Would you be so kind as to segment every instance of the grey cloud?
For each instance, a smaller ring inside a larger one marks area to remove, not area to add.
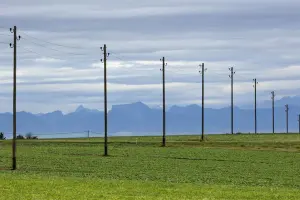
[[[91,66],[101,59],[100,45],[107,44],[111,56],[108,62],[109,83],[138,85],[143,84],[157,84],[161,82],[160,64],[148,64],[146,66],[133,61],[159,61],[160,57],[165,56],[169,65],[166,72],[168,82],[194,83],[197,87],[191,88],[189,92],[179,89],[168,92],[168,102],[181,104],[191,102],[198,101],[199,83],[201,79],[198,73],[197,65],[204,61],[209,70],[206,75],[207,84],[214,84],[219,87],[225,87],[229,85],[228,66],[234,66],[237,71],[234,82],[244,88],[237,88],[246,92],[242,95],[236,95],[237,104],[251,103],[252,90],[251,85],[252,78],[257,77],[261,83],[267,85],[258,93],[261,99],[269,98],[269,90],[273,86],[266,83],[272,80],[276,90],[276,81],[283,81],[287,79],[297,82],[298,73],[285,72],[287,77],[283,77],[279,69],[294,65],[299,65],[300,41],[297,37],[300,33],[298,24],[300,3],[295,0],[284,1],[276,0],[249,1],[231,0],[226,1],[216,0],[186,0],[184,6],[180,0],[146,1],[121,0],[107,1],[88,0],[84,1],[45,1],[29,0],[25,2],[20,0],[2,0],[0,8],[0,42],[10,43],[12,39],[7,29],[16,23],[23,38],[18,44],[18,70],[26,75],[18,76],[21,86],[48,85],[55,85],[59,87],[70,87],[79,83],[84,83],[93,85],[99,83],[99,92],[79,91],[68,91],[52,93],[57,99],[52,99],[48,91],[25,92],[20,90],[18,94],[21,100],[20,107],[26,110],[43,110],[43,102],[47,103],[47,109],[59,108],[63,110],[68,110],[74,107],[77,103],[88,104],[93,107],[97,107],[102,94],[100,85],[103,81],[102,68],[92,69]],[[160,102],[160,90],[154,89],[145,91],[141,90],[112,92],[110,98],[110,104],[114,104],[141,100],[150,103],[155,104]],[[2,81],[3,91],[11,91],[11,77],[12,51],[4,44],[0,43],[0,74]],[[207,99],[213,102],[221,102],[210,106],[226,105],[229,99],[226,90],[223,98],[212,92],[207,94]],[[277,89],[279,93],[290,95],[299,93],[298,88],[288,89],[289,82],[285,82],[284,88]],[[63,62],[36,62],[36,59],[48,59],[53,58],[63,60]],[[70,71],[62,74],[52,69],[59,69],[65,67],[73,67]],[[112,61],[121,61],[120,67],[112,66]],[[44,42],[42,40],[63,45],[59,46]],[[86,69],[87,72],[78,73],[78,69]],[[3,96],[9,98],[9,92],[3,92]],[[173,61],[181,61],[181,64],[174,65]],[[133,67],[123,68],[124,63]],[[13,7],[20,12],[11,12]],[[26,35],[42,39],[37,40]],[[36,67],[34,74],[31,67]],[[63,76],[67,80],[60,80]],[[76,48],[62,47],[72,46]]]

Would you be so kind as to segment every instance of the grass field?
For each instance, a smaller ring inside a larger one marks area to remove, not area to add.
[[[0,199],[6,200],[15,199],[25,200],[32,199],[67,199],[203,199],[300,199],[300,135],[294,134],[266,134],[262,135],[211,135],[207,137],[205,142],[199,142],[199,136],[179,136],[167,137],[167,148],[160,147],[161,137],[117,137],[109,139],[109,157],[103,157],[103,140],[98,138],[88,139],[76,139],[28,140],[18,141],[17,157],[18,161],[18,170],[13,172],[9,168],[11,164],[11,141],[3,141],[0,145]]]

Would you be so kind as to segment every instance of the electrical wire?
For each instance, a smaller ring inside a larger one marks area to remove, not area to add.
[[[19,46],[17,47],[19,47],[27,52],[36,54],[37,55],[42,57],[46,57],[54,59],[56,59],[56,60],[60,58],[56,58],[51,56],[45,56],[32,50],[25,47]]]
[[[56,49],[49,47],[48,47],[45,45],[29,40],[26,38],[22,37],[22,39],[24,39],[28,41],[29,41],[29,42],[44,48],[58,52],[67,54],[71,55],[82,56],[87,56],[87,54],[72,53]]]
[[[36,40],[38,40],[42,42],[57,46],[68,48],[79,49],[83,48],[82,47],[78,47],[72,46],[63,45],[55,43],[50,42],[36,37],[30,35],[22,31],[19,31],[26,36]]]
[[[0,33],[0,35],[4,36],[13,37],[13,35],[6,34],[2,33]]]
[[[117,56],[113,54],[110,55],[116,58],[121,61],[126,62],[126,61]]]
[[[54,59],[58,60],[62,60],[60,58],[50,55],[52,56],[49,56],[43,55],[35,51],[33,51],[33,50],[22,46],[18,46],[18,47],[27,52],[35,54],[42,57]],[[89,62],[96,62],[99,60],[89,60]],[[86,60],[85,58],[84,60]],[[78,62],[78,59],[77,60]]]
[[[34,40],[35,40],[43,42],[48,44],[57,46],[62,47],[76,49],[82,49],[82,47],[78,47],[72,46],[63,45],[47,41],[30,35],[31,34],[26,33],[23,31],[18,31],[22,34],[20,35],[25,35],[25,37],[21,37],[24,39],[29,42],[41,47],[58,52],[63,53],[70,55],[79,56],[89,56],[88,54],[78,53],[73,53],[67,52],[63,50],[60,50],[55,48],[49,47],[44,44],[39,43],[35,41]],[[115,55],[112,55],[115,57],[120,60],[125,61],[125,60]],[[34,50],[30,50],[31,52],[36,54],[39,55],[38,53],[33,51]],[[33,38],[31,39],[29,38]]]
[[[116,56],[120,54],[114,53],[112,52],[109,54],[120,60],[126,62],[125,60],[118,56]],[[116,55],[117,54],[117,55]]]

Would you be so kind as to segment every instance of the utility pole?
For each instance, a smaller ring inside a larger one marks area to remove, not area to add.
[[[204,69],[204,64],[203,62],[201,66],[200,64],[201,68],[201,72],[200,70],[199,73],[202,74],[202,130],[201,141],[204,141],[204,73],[208,70],[206,69],[208,68]]]
[[[254,116],[255,130],[255,134],[257,134],[257,85],[258,83],[256,77],[254,80],[253,78],[254,84],[254,91],[255,89],[254,95],[255,93],[254,98]]]
[[[87,132],[88,140],[90,137],[90,130],[85,131]]]
[[[162,71],[162,75],[163,89],[163,131],[162,146],[165,147],[166,145],[166,120],[165,103],[165,66],[167,66],[167,63],[165,63],[165,57],[163,57],[163,58],[159,60],[162,61],[162,69],[159,69]]]
[[[233,105],[233,80],[234,74],[237,72],[235,72],[233,67],[231,67],[229,68],[230,72],[229,78],[231,78],[231,134],[234,134],[233,125],[234,118],[233,117],[233,108],[234,110]]]
[[[16,170],[16,122],[17,124],[16,117],[16,76],[17,58],[17,40],[18,42],[21,38],[21,36],[17,36],[17,28],[15,25],[14,28],[10,28],[10,32],[13,33],[13,44],[10,43],[10,47],[14,49],[13,58],[13,98],[13,132],[12,151],[12,170]]]
[[[107,132],[107,125],[108,127],[107,118],[108,118],[107,115],[107,58],[109,55],[109,53],[107,53],[107,48],[105,43],[103,49],[102,47],[100,48],[103,53],[104,59],[102,60],[101,58],[101,60],[104,64],[104,156],[108,156],[108,151]]]
[[[298,119],[299,127],[299,135],[300,133],[300,115],[298,115]]]
[[[274,107],[275,93],[274,91],[271,92],[272,98],[271,96],[272,102],[272,125],[273,135],[275,132],[275,119],[274,115],[275,117]]]
[[[289,126],[288,121],[289,123],[288,118],[289,112],[289,108],[288,103],[286,106],[285,104],[286,118],[286,133],[289,133],[288,124]]]

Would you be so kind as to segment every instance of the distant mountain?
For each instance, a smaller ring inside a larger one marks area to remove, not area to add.
[[[103,133],[104,125],[104,112],[79,106],[73,113],[64,114],[60,111],[35,115],[27,112],[17,112],[17,133],[24,133],[31,132],[36,134],[41,133],[47,133],[52,134],[56,133],[77,132],[83,132],[89,130],[94,132]],[[114,105],[108,113],[108,130],[111,135],[120,132],[124,132],[136,134],[160,134],[162,129],[162,110],[158,108],[151,108],[141,102],[121,105]],[[178,134],[182,133],[193,134],[199,134],[201,130],[201,107],[197,105],[179,106],[176,105],[169,108],[166,113],[166,124],[167,134]],[[208,133],[230,133],[230,107],[226,107],[219,109],[205,108],[205,131]],[[253,132],[254,128],[254,114],[253,109],[241,109],[235,106],[234,111],[234,126],[235,132]],[[271,108],[258,108],[258,132],[271,132],[272,128]],[[286,127],[285,120],[285,111],[284,106],[279,106],[275,108],[275,126],[277,132],[284,132]],[[12,113],[4,113],[0,115],[0,130],[7,134],[12,132]],[[291,105],[289,116],[289,130],[297,132],[298,128],[297,116],[300,112],[300,107]]]
[[[77,112],[99,112],[99,110],[94,109],[90,109],[86,108],[82,105],[81,105],[74,111]]]
[[[289,104],[289,106],[300,106],[300,96],[291,96],[293,97],[288,96],[286,97],[284,97],[280,99],[275,100],[275,106],[280,107],[282,107],[286,105],[287,104]],[[263,107],[267,108],[272,106],[272,102],[271,100],[267,100],[267,101],[262,102],[258,104],[260,106],[258,107]]]

